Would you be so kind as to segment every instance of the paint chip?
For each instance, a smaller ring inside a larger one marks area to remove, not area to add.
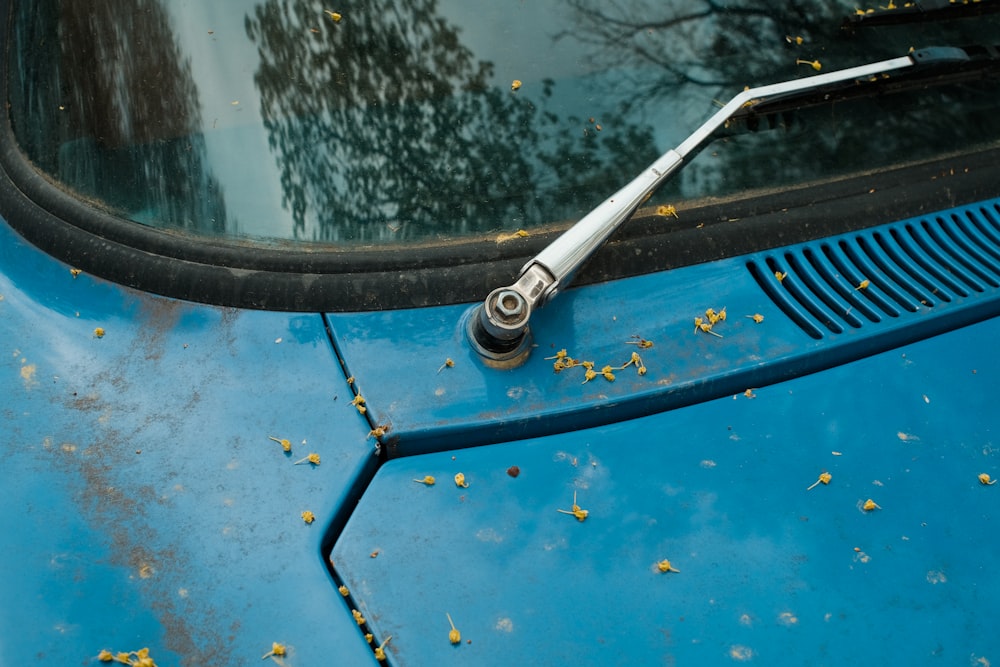
[[[729,655],[733,660],[740,661],[748,661],[752,659],[754,654],[753,650],[747,646],[739,645],[733,645],[729,651]]]

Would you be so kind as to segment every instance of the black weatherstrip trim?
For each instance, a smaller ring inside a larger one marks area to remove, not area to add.
[[[295,311],[361,311],[481,301],[496,286],[510,283],[522,267],[570,224],[570,220],[501,243],[495,238],[440,240],[433,243],[344,250],[335,246],[255,243],[247,240],[213,238],[153,228],[115,216],[59,187],[37,170],[17,146],[9,113],[0,118],[0,216],[28,241],[77,269],[130,287],[180,299],[241,308]],[[993,149],[893,170],[730,199],[691,203],[681,209],[680,219],[666,220],[652,209],[641,209],[579,273],[577,286],[720,259],[863,228],[996,195],[995,165],[1000,163],[1000,149]],[[3,70],[0,74],[0,97],[9,102],[10,33],[12,0],[0,0],[0,16],[8,17],[2,34]],[[947,187],[928,183],[949,173]],[[629,179],[629,168],[623,168],[622,181]]]

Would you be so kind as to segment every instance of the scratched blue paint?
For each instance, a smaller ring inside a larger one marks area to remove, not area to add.
[[[275,640],[290,646],[289,665],[376,664],[323,560],[324,543],[344,519],[356,486],[368,481],[376,464],[366,422],[350,404],[351,393],[329,341],[321,315],[236,311],[173,301],[139,293],[71,272],[17,238],[5,225],[0,227],[0,388],[3,434],[0,462],[4,508],[0,518],[0,664],[94,665],[99,650],[128,651],[148,647],[159,665],[258,665]],[[322,455],[320,467],[292,464],[312,450]],[[290,458],[267,435],[288,438],[295,444]],[[307,526],[299,516],[304,509],[314,512],[318,521]]]
[[[755,261],[769,278],[768,260],[791,271],[782,251],[767,252],[569,290],[531,318],[535,348],[523,367],[501,371],[485,367],[466,343],[464,323],[472,306],[464,305],[413,310],[329,315],[337,344],[376,421],[393,426],[386,445],[390,457],[451,449],[456,438],[466,446],[525,438],[621,420],[683,406],[810,372],[1000,313],[1000,289],[984,282],[979,290],[944,301],[930,296],[925,306],[899,288],[900,297],[916,304],[913,311],[872,321],[859,315],[869,299],[888,300],[877,284],[883,282],[881,267],[867,259],[871,287],[856,309],[836,293],[829,297],[846,307],[834,316],[858,323],[842,325],[843,333],[813,337],[772,302],[747,267]],[[594,361],[597,367],[623,365],[634,351],[640,352],[649,373],[640,377],[633,366],[617,372],[613,384],[599,377],[584,385],[582,367],[554,374],[552,357],[563,348],[574,358]],[[714,328],[723,338],[694,331],[694,317],[725,307],[729,318]],[[874,235],[919,224],[916,218],[841,237],[850,241],[859,236],[877,249]],[[998,204],[997,199],[940,213],[937,218],[958,218]],[[823,245],[838,247],[835,239],[801,244],[788,251],[823,257]],[[862,276],[844,275],[845,289],[852,299]],[[654,347],[644,350],[630,344],[636,335],[654,341]],[[789,288],[800,287],[799,274],[787,277]],[[761,325],[749,318],[756,313],[765,317]],[[449,357],[455,366],[439,370]]]
[[[981,351],[1000,331],[994,319],[882,353],[877,350],[978,319],[996,306],[995,289],[816,341],[789,320],[749,277],[744,258],[570,291],[540,313],[533,326],[538,347],[524,367],[511,371],[485,370],[466,348],[461,319],[468,306],[325,317],[337,346],[332,348],[321,315],[235,311],[177,302],[138,293],[81,275],[39,253],[0,226],[0,378],[6,511],[0,514],[0,594],[21,604],[0,610],[0,655],[16,663],[86,664],[103,648],[126,651],[149,645],[160,664],[258,664],[273,640],[292,646],[292,665],[374,663],[346,603],[357,605],[380,640],[391,635],[390,664],[712,663],[749,659],[763,663],[926,662],[934,656],[964,661],[997,654],[990,622],[1000,611],[990,556],[997,553],[993,488],[978,484],[979,471],[1000,477],[991,432],[1000,360]],[[616,383],[581,383],[580,368],[554,375],[549,357],[563,346],[578,357],[618,366],[633,350],[633,334],[656,341],[643,355],[649,374],[620,371]],[[377,472],[369,424],[351,405],[344,368],[367,400],[372,421],[391,425],[385,448],[396,457]],[[729,310],[721,339],[692,332],[692,318],[710,306]],[[590,514],[584,523],[555,510],[571,508],[574,489]],[[448,645],[447,612],[472,644]],[[321,467],[291,465],[311,450],[322,454]],[[296,450],[287,458],[267,435],[292,439]],[[825,469],[834,474],[831,485],[804,490]],[[653,564],[666,557],[682,572],[659,574]],[[885,508],[869,516],[858,507],[869,496]],[[461,470],[471,485],[460,490],[450,479]],[[312,527],[300,522],[306,508],[319,518]],[[432,488],[412,481],[430,474],[439,480]],[[351,588],[347,602],[335,590],[341,579]],[[763,313],[761,326],[745,315]]]
[[[1000,359],[983,346],[1000,336],[1000,320],[991,320],[818,373],[741,394],[627,422],[529,440],[395,459],[382,466],[335,546],[331,557],[381,636],[392,635],[393,665],[631,664],[723,664],[751,659],[757,664],[814,665],[968,663],[1000,654],[995,626],[1000,614],[1000,582],[994,571],[1000,540],[997,523],[1000,486],[980,485],[978,473],[1000,476],[995,410],[1000,382]],[[574,492],[589,515],[583,523],[556,510],[571,510]],[[449,644],[447,612],[462,632],[462,646]],[[806,490],[825,470],[832,474],[831,484]],[[666,558],[681,572],[662,574],[654,566]],[[870,497],[883,508],[867,514],[860,505]],[[451,476],[462,471],[470,487],[456,488]],[[412,481],[427,475],[438,478],[432,488]],[[515,479],[506,472],[514,464],[521,470]]]
[[[683,379],[675,375],[676,358],[699,359],[696,380],[723,361],[712,356],[718,342],[706,336],[692,336],[691,320],[710,306],[727,306],[730,312],[760,312],[777,320],[781,313],[765,302],[758,288],[739,281],[746,272],[742,265],[732,261],[569,290],[532,318],[535,349],[521,368],[499,371],[485,367],[466,341],[464,325],[471,306],[463,305],[414,310],[329,315],[338,344],[376,421],[393,424],[389,440],[389,456],[441,449],[455,436],[472,445],[574,427],[601,416],[612,405],[623,419],[647,409],[649,397],[669,390]],[[582,386],[583,368],[555,375],[551,357],[564,347],[571,356],[594,361],[598,367],[623,365],[637,348],[629,343],[635,334],[654,340],[656,346],[640,352],[650,372],[641,378],[632,367],[618,373],[613,385],[601,379]],[[735,317],[726,328],[748,350],[760,350],[761,331],[749,325],[750,320]],[[456,364],[437,372],[448,357]],[[804,337],[800,332],[791,331],[792,337]],[[676,295],[689,294],[682,302]]]

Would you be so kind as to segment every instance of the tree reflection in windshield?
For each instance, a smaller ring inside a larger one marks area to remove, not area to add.
[[[913,46],[994,44],[997,20],[975,19],[849,31],[842,28],[844,18],[856,11],[853,3],[798,1],[776,3],[759,0],[720,2],[713,0],[632,0],[626,3],[609,3],[598,0],[562,0],[572,12],[573,24],[557,36],[587,43],[593,66],[621,70],[607,94],[627,100],[626,109],[655,124],[650,115],[677,98],[703,101],[688,108],[684,124],[692,130],[741,89],[810,75],[903,55]],[[774,188],[922,159],[1000,139],[995,119],[998,103],[995,84],[957,86],[817,108],[776,119],[776,131],[740,134],[740,126],[730,128],[730,137],[710,148],[659,193],[660,197],[697,197],[728,194],[754,188]]]
[[[268,0],[247,17],[246,32],[258,46],[260,63],[255,79],[261,95],[262,117],[279,166],[286,205],[294,216],[297,236],[329,240],[398,240],[508,230],[579,215],[624,181],[621,165],[643,165],[657,156],[650,129],[618,124],[615,132],[600,133],[590,118],[562,117],[545,109],[557,83],[548,80],[540,92],[515,91],[490,83],[493,64],[476,60],[472,51],[461,43],[458,30],[439,14],[435,0],[381,0],[365,3],[363,11],[347,12],[335,23],[317,2]]]
[[[154,221],[156,225],[182,228],[205,233],[220,233],[226,229],[226,211],[220,187],[206,165],[198,93],[192,79],[190,62],[180,55],[167,13],[159,0],[91,0],[85,3],[49,0],[32,3],[31,11],[17,14],[11,38],[25,46],[12,52],[30,54],[12,67],[12,117],[20,144],[38,165],[68,187],[134,219]],[[48,48],[53,36],[43,31],[57,25],[58,48]]]
[[[19,145],[36,167],[71,189],[126,217],[158,227],[187,229],[208,236],[361,243],[427,242],[527,229],[576,220],[688,134],[745,85],[757,85],[824,72],[900,55],[913,46],[994,43],[1000,17],[988,17],[848,31],[840,27],[853,4],[798,0],[775,5],[764,0],[558,0],[508,9],[510,26],[497,26],[484,15],[493,0],[378,0],[343,3],[336,22],[320,0],[242,0],[168,4],[163,0],[38,0],[13,12],[9,69],[10,112]],[[654,196],[648,205],[769,188],[782,189],[815,180],[921,160],[1000,139],[1000,127],[994,121],[1000,103],[995,80],[820,107],[777,119],[775,130],[721,137]],[[518,91],[506,77],[529,68]]]

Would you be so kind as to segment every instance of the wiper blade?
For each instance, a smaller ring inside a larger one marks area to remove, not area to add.
[[[874,75],[866,82],[841,81],[828,85],[752,101],[739,109],[729,118],[729,124],[742,123],[753,132],[761,126],[764,118],[817,106],[824,106],[854,99],[886,95],[913,90],[978,81],[1000,75],[1000,47],[976,45],[962,48],[948,47],[935,47],[922,50],[913,54],[922,66]]]
[[[842,27],[847,29],[893,25],[918,22],[947,20],[984,15],[1000,11],[1000,0],[925,0],[921,2],[908,2],[897,6],[891,1],[888,6],[876,9],[858,10],[855,14],[844,19]]]
[[[803,97],[832,86],[842,88],[877,86],[883,77],[920,69],[943,71],[967,64],[971,58],[965,50],[951,47],[936,47],[912,51],[909,55],[851,68],[744,90],[734,97],[677,147],[666,152],[645,170],[557,238],[522,268],[518,278],[512,285],[493,290],[469,317],[467,331],[470,342],[487,364],[503,367],[515,366],[524,361],[530,349],[528,325],[531,314],[568,286],[576,272],[659,186],[684,165],[686,157],[695,153],[735,116],[775,100],[787,103],[796,97]]]

